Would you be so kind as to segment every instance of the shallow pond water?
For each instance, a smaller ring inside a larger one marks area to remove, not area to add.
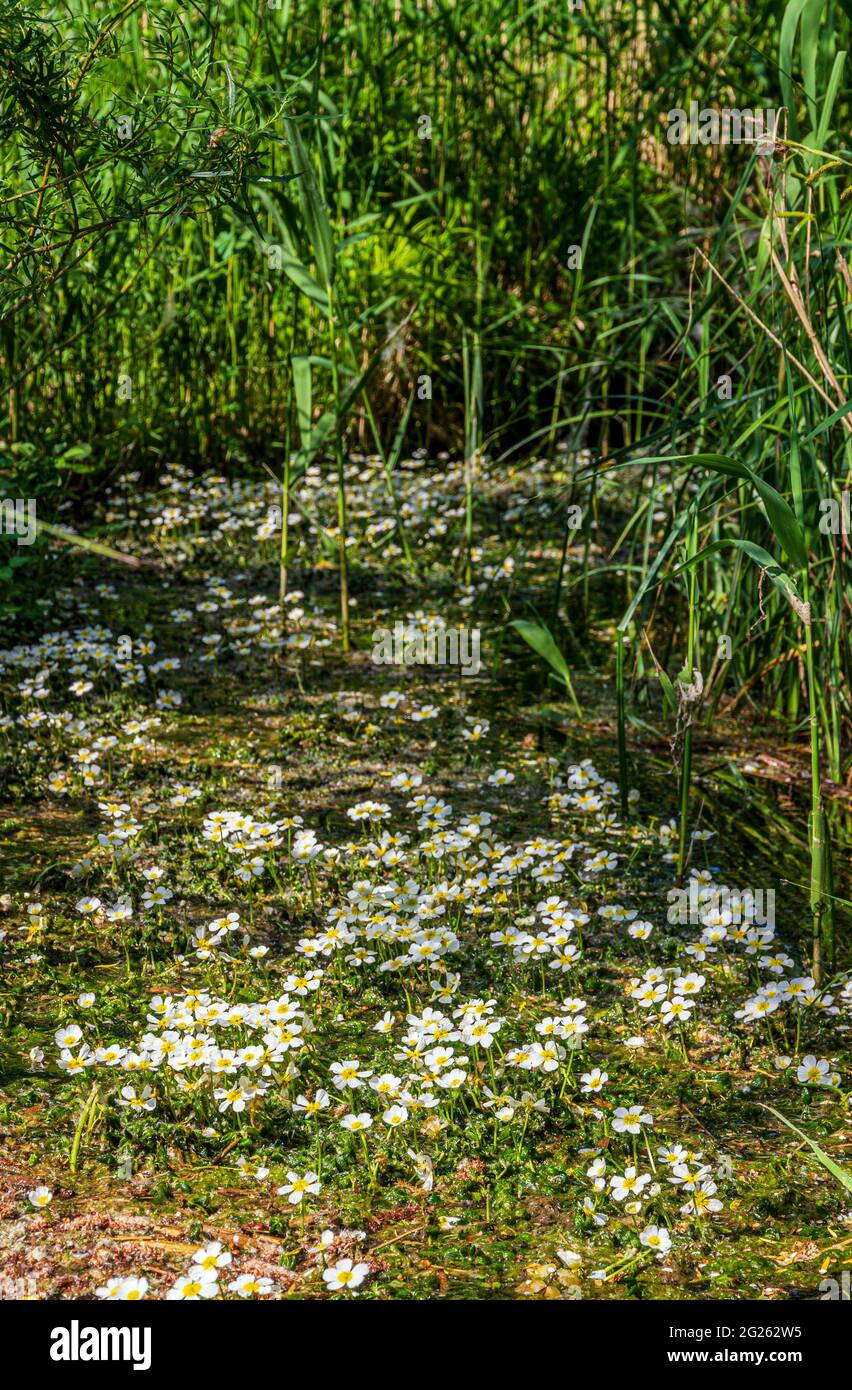
[[[508,569],[499,537],[480,591],[452,577],[439,535],[433,539],[431,590],[367,556],[353,560],[353,653],[339,655],[332,570],[295,564],[282,626],[273,556],[255,538],[264,497],[197,483],[201,524],[157,537],[130,525],[121,544],[139,549],[146,566],[133,576],[72,566],[30,630],[0,656],[8,755],[3,771],[4,1133],[11,1157],[0,1234],[7,1269],[38,1296],[92,1297],[112,1279],[147,1278],[152,1297],[181,1288],[196,1252],[216,1240],[231,1258],[216,1276],[219,1296],[242,1274],[271,1281],[260,1296],[314,1298],[346,1287],[325,1276],[354,1260],[362,1297],[589,1298],[811,1297],[852,1238],[849,1194],[772,1111],[782,1113],[839,1162],[849,1162],[849,928],[839,907],[836,960],[819,986],[809,976],[805,752],[745,723],[697,726],[686,883],[775,896],[750,915],[674,921],[677,784],[668,728],[647,689],[630,693],[628,814],[621,812],[612,678],[605,661],[611,615],[602,599],[575,679],[581,717],[549,686],[531,651],[505,640],[503,583],[532,593],[543,555]],[[486,671],[474,679],[445,668],[383,666],[371,661],[374,628],[401,618],[428,626],[427,594],[448,624],[473,611],[482,628]],[[838,788],[831,809],[838,899],[847,898],[848,798]],[[51,1195],[44,1212],[27,1195],[43,1185]],[[161,496],[136,503],[154,516]]]

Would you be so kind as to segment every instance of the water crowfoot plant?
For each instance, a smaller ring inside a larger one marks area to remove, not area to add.
[[[558,1300],[808,1304],[849,1237],[849,700],[850,242],[846,6],[811,3],[748,10],[716,0],[680,14],[635,5],[319,3],[229,9],[0,3],[2,299],[0,790],[4,1179],[0,1242],[14,1282],[42,1301]]]

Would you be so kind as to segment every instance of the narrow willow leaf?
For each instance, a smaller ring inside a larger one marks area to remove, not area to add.
[[[312,418],[312,397],[311,364],[309,359],[303,356],[292,356],[291,361],[300,441],[304,445],[310,435]]]
[[[524,620],[514,620],[508,625],[515,630],[534,651],[546,661],[562,680],[578,715],[582,712],[573,689],[569,669],[563,655],[548,628],[543,625]]]
[[[808,559],[804,536],[792,510],[782,495],[744,463],[726,455],[711,453],[699,453],[691,455],[654,456],[635,460],[636,464],[679,463],[700,467],[706,467],[718,473],[751,482],[764,505],[770,525],[786,553],[798,568],[807,568]]]
[[[138,557],[118,551],[100,542],[45,522],[37,520],[37,530],[46,534],[52,538],[76,547],[134,568],[139,567],[140,563]]]
[[[646,632],[642,633],[649,651],[658,677],[661,685],[666,703],[672,713],[677,716],[678,706],[677,696],[672,682],[663,668],[658,661]]]
[[[285,124],[294,170],[298,176],[299,199],[306,230],[321,286],[325,287],[332,284],[334,275],[334,250],[331,224],[320,191],[310,159],[297,125],[291,118],[285,118]]]
[[[769,552],[755,543],[734,538],[715,542],[707,546],[694,557],[680,565],[675,573],[693,568],[710,555],[731,548],[740,550],[755,562],[767,575],[773,584],[794,610],[807,627],[811,622],[811,612],[810,605],[805,603],[799,594],[791,578],[777,563]]]
[[[816,1156],[819,1162],[852,1193],[852,1173],[842,1167],[821,1149],[819,1145],[778,1111],[769,1105],[762,1106],[771,1113],[809,1146]]]

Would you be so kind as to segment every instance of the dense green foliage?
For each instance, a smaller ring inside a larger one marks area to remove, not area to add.
[[[821,775],[842,782],[849,717],[847,534],[823,528],[825,502],[840,504],[849,465],[850,342],[848,5],[809,0],[744,7],[582,3],[302,0],[225,7],[64,4],[38,8],[2,0],[2,269],[5,492],[39,498],[41,520],[60,520],[125,463],[144,472],[173,460],[250,473],[285,460],[280,589],[286,589],[290,492],[309,463],[327,458],[337,473],[342,642],[349,647],[345,449],[379,450],[391,473],[405,450],[459,450],[467,461],[463,546],[475,546],[476,460],[483,449],[497,462],[560,448],[574,460],[571,483],[553,499],[595,518],[627,585],[616,668],[623,740],[626,679],[638,700],[657,674],[673,714],[679,698],[671,679],[701,671],[705,711],[735,694],[810,734],[816,823]],[[689,106],[778,111],[775,143],[670,144],[671,111]],[[587,525],[581,588],[587,618],[591,581],[612,573],[592,552]],[[599,479],[616,468],[618,505],[599,507]],[[35,557],[15,551],[2,571],[7,583]],[[685,730],[684,795],[688,794],[691,730]],[[552,620],[568,592],[560,567]],[[417,569],[396,513],[408,572]]]
[[[15,1135],[4,1213],[16,1213],[12,1265],[44,1297],[158,1297],[199,1298],[196,1259],[226,1268],[235,1227],[262,1233],[265,1262],[222,1287],[221,1295],[427,1297],[739,1297],[816,1295],[849,1200],[848,1112],[849,906],[852,278],[848,61],[852,0],[188,0],[0,0],[0,828],[9,868],[0,901],[8,1087],[0,1094],[0,1120]],[[87,1246],[94,1208],[118,1229],[129,1196],[169,1221],[166,1256]],[[419,675],[369,643],[443,636],[451,620],[458,647]],[[718,890],[691,940],[671,911],[672,888]],[[461,637],[476,639],[476,669],[455,673]],[[114,1084],[144,1070],[153,1087]]]
[[[225,460],[260,454],[284,434],[289,352],[314,352],[323,341],[321,306],[300,294],[313,253],[294,190],[284,117],[296,120],[315,163],[336,244],[338,293],[357,356],[383,343],[390,328],[408,318],[370,395],[384,433],[398,420],[412,378],[433,375],[433,401],[413,414],[415,442],[457,442],[464,409],[463,341],[482,356],[480,428],[489,444],[508,446],[562,418],[605,447],[634,442],[654,427],[698,428],[694,365],[739,370],[742,394],[776,389],[778,373],[769,362],[745,362],[760,336],[717,287],[710,309],[689,279],[691,243],[719,250],[748,274],[752,241],[768,208],[769,179],[748,167],[749,147],[675,149],[665,142],[665,113],[690,102],[781,106],[785,93],[778,57],[780,7],[669,6],[494,3],[292,3],[218,6],[62,4],[36,8],[4,0],[0,21],[3,57],[3,369],[9,384],[8,441],[92,446],[99,469],[120,456]],[[805,142],[820,122],[821,97],[806,100],[808,62],[822,93],[832,68],[838,6],[808,4],[814,52],[793,57],[793,93]],[[846,223],[837,206],[841,167],[820,178],[813,244],[841,242]],[[826,135],[843,128],[848,109],[841,86]],[[814,290],[831,305],[831,267]],[[712,323],[712,353],[696,339]],[[574,268],[571,246],[583,246],[582,269]]]

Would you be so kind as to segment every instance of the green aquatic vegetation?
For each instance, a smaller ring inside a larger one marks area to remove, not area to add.
[[[84,556],[43,606],[41,628],[0,654],[7,744],[42,810],[32,825],[65,824],[65,840],[39,839],[8,801],[8,827],[23,828],[29,858],[17,864],[4,902],[7,1057],[5,1125],[16,1157],[11,1186],[54,1253],[37,1278],[40,1297],[63,1268],[79,1293],[101,1297],[704,1298],[818,1284],[823,1248],[843,1217],[835,1189],[817,1187],[760,1107],[776,1102],[833,1163],[842,1163],[849,1051],[836,1022],[849,1006],[844,974],[819,987],[808,972],[801,882],[806,843],[790,838],[787,884],[775,852],[761,849],[761,825],[774,817],[740,754],[709,762],[699,749],[692,769],[700,825],[692,829],[680,899],[676,791],[665,764],[639,743],[630,748],[636,787],[619,786],[616,758],[563,709],[538,726],[542,687],[532,688],[523,646],[503,641],[503,590],[548,585],[548,557],[524,541],[531,506],[547,528],[549,465],[534,463],[514,479],[525,521],[495,524],[505,503],[500,472],[484,465],[479,526],[496,528],[472,566],[473,612],[484,633],[483,669],[474,679],[450,668],[344,662],[338,650],[333,589],[313,579],[313,538],[301,535],[293,555],[284,622],[277,591],[277,532],[265,524],[277,484],[249,488],[173,471],[164,487],[130,490],[122,482],[104,511],[124,508],[156,520],[135,548],[145,564],[157,554],[162,578],[93,580]],[[433,565],[442,613],[407,613],[411,630],[428,630],[463,611],[440,532],[431,535],[434,498],[464,500],[464,464],[440,468],[400,459],[396,487],[424,570]],[[353,608],[353,642],[369,651],[368,635],[398,591],[398,579],[370,556],[377,495],[393,518],[381,459],[361,465],[347,479],[353,514],[353,597],[369,594],[370,612]],[[109,1236],[90,1269],[63,1256],[63,1234],[97,1206],[117,1236],[143,1212],[143,1241],[119,1274]],[[317,517],[334,516],[337,479],[318,474],[309,485]],[[577,676],[582,709],[595,720],[602,689],[589,672]],[[741,860],[732,809],[755,830],[755,851]],[[241,1234],[265,1241],[262,1265],[244,1258]]]
[[[850,172],[847,4],[649,6],[513,0],[304,0],[210,8],[0,0],[0,381],[0,613],[0,908],[4,1267],[36,1298],[813,1298],[849,1238],[849,776]]]

